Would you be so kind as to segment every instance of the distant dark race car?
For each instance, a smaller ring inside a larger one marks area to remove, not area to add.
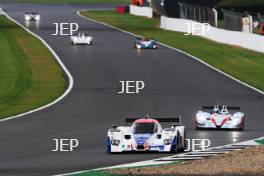
[[[134,47],[138,49],[157,49],[157,43],[156,41],[145,37],[146,38],[138,38],[136,39]]]

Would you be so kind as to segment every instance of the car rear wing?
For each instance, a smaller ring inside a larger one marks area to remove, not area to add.
[[[225,105],[221,106],[214,105],[216,106],[203,106],[202,109],[207,110],[212,110],[216,107],[219,107],[217,108],[222,109],[224,106]],[[231,106],[227,106],[225,107],[229,110],[239,110],[242,108],[239,107]]]
[[[167,122],[169,123],[173,123],[173,125],[178,126],[182,125],[181,124],[181,117],[178,117],[174,118],[153,118],[154,120],[158,120],[157,121],[162,123],[163,121],[163,123]],[[128,123],[132,123],[137,120],[139,119],[143,119],[141,118],[126,118],[126,124]],[[151,117],[150,119],[152,119]]]
[[[38,15],[40,13],[36,12],[25,12],[25,14],[31,14]]]

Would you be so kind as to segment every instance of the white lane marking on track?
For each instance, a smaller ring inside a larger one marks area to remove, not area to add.
[[[235,78],[212,66],[198,58],[190,54],[178,49],[172,47],[163,43],[159,42],[158,43],[173,50],[177,51],[186,55],[194,59],[212,69],[235,81],[245,86],[250,88],[259,93],[264,95],[264,92],[250,85]],[[80,14],[81,11],[85,11],[90,10],[92,9],[81,9],[83,10],[78,10],[77,13],[79,16],[90,21],[104,25],[122,32],[130,35],[138,37],[143,37],[132,33],[113,26],[99,21],[94,20]],[[124,165],[119,165],[110,167],[106,167],[94,169],[80,171],[69,173],[67,173],[56,175],[53,176],[61,176],[61,175],[65,176],[75,174],[79,174],[91,171],[101,170],[117,168],[126,166],[129,164],[122,164]],[[141,162],[131,163],[131,167],[133,167],[133,164],[141,163],[145,162],[147,166],[148,165],[147,163],[155,165],[153,163],[153,161],[161,159],[165,159],[164,158],[163,156],[162,158],[151,160],[143,161]],[[262,138],[259,138],[242,142],[236,144],[242,144],[255,143],[251,141],[253,141],[258,139],[262,139],[264,137],[260,137]],[[229,146],[235,144],[227,144],[227,145],[215,147],[207,149],[208,150],[216,148],[220,148]],[[177,154],[179,155],[175,155],[168,157],[164,157],[166,158],[174,157],[182,154]],[[172,162],[167,162],[167,161],[162,164],[168,164]]]
[[[176,161],[176,160],[173,159],[173,157],[184,157],[185,154],[188,154],[186,153],[182,153],[171,156],[159,158],[158,159],[142,161],[129,164],[125,164],[108,167],[104,167],[100,168],[87,170],[79,171],[71,173],[67,173],[56,175],[53,176],[66,176],[76,174],[80,174],[92,171],[104,170],[109,169],[121,168],[136,167],[146,166],[153,165],[160,165],[169,164]],[[253,145],[251,146],[255,146],[259,145],[255,142],[253,141],[263,139],[263,137],[261,137],[259,138],[242,142],[236,143],[236,145],[244,145],[248,146],[248,144]],[[206,149],[206,151],[210,152],[210,150],[217,148],[229,147],[230,146],[235,144],[229,144],[227,145],[216,147],[214,147]],[[230,151],[221,151],[220,154],[232,152]],[[166,160],[164,161],[158,161],[160,160]],[[171,160],[173,161],[168,161]]]
[[[20,117],[28,115],[44,109],[49,107],[57,103],[63,99],[69,94],[73,87],[74,81],[73,77],[72,76],[65,65],[63,63],[59,57],[46,41],[38,35],[32,32],[17,21],[11,17],[5,12],[2,14],[4,15],[9,19],[18,25],[26,31],[38,39],[48,48],[55,58],[59,65],[63,70],[66,74],[68,78],[68,86],[66,90],[60,97],[53,101],[52,102],[40,107],[23,113],[13,116],[4,119],[0,119],[0,122],[2,122],[14,119]]]

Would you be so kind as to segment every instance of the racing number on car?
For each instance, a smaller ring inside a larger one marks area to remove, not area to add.
[[[141,93],[139,92],[145,88],[145,84],[144,81],[120,81],[121,85],[121,91],[117,92],[120,94],[136,94]]]

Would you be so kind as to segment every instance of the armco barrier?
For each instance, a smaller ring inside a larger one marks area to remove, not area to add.
[[[139,16],[144,16],[150,18],[154,17],[153,16],[153,9],[149,7],[141,7],[133,5],[130,5],[130,14],[136,15]]]
[[[248,49],[264,53],[264,44],[263,46],[264,41],[264,37],[260,35],[240,32],[234,31],[230,31],[213,27],[211,27],[211,29],[204,34],[203,37],[204,37],[217,42],[227,44],[239,46]],[[170,18],[163,16],[161,16],[161,23],[160,27],[163,29],[187,33],[189,32],[189,28],[188,30],[189,25],[188,24],[198,23],[198,22],[186,19]],[[202,25],[203,24],[199,23],[201,26],[197,25],[196,25],[198,28],[202,26]]]

